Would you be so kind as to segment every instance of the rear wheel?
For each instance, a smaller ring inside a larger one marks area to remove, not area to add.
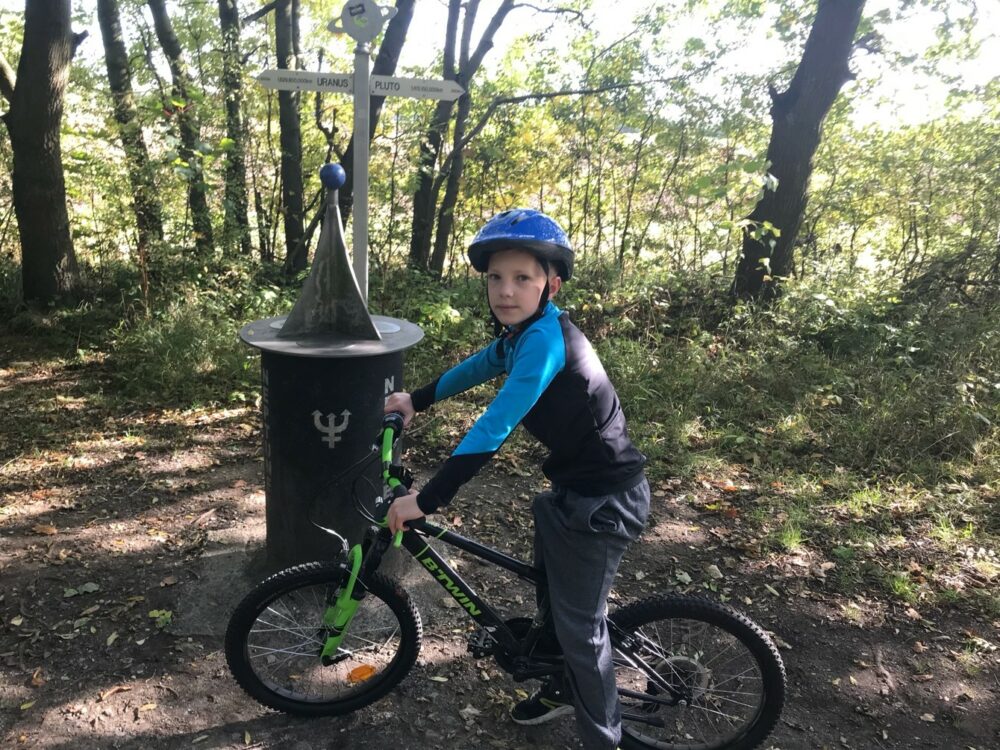
[[[619,610],[611,617],[615,667],[623,714],[623,749],[691,750],[752,750],[772,732],[783,706],[785,689],[785,669],[776,647],[760,627],[743,614],[727,606],[699,597],[665,596],[643,600]]]
[[[237,682],[252,697],[267,706],[288,713],[306,716],[338,715],[354,711],[383,697],[406,675],[416,660],[421,640],[421,625],[418,613],[408,596],[396,583],[377,573],[356,584],[366,591],[332,664],[325,666],[319,658],[327,635],[323,625],[324,612],[332,605],[348,577],[347,569],[340,564],[314,562],[290,568],[265,580],[245,597],[233,614],[226,633],[225,650],[228,664]]]

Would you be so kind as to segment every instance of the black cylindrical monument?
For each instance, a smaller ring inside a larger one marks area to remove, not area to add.
[[[263,431],[268,567],[277,567],[317,559],[329,559],[341,553],[339,544],[311,522],[314,517],[352,542],[358,542],[367,522],[354,512],[351,501],[352,488],[371,499],[382,490],[379,463],[372,463],[362,479],[355,471],[340,481],[333,481],[369,452],[380,427],[385,396],[403,388],[403,352],[423,338],[421,328],[404,320],[369,315],[349,261],[337,204],[337,190],[343,183],[343,170],[336,165],[326,165],[321,175],[328,190],[324,224],[310,274],[290,315],[256,321],[243,327],[239,334],[244,342],[261,350]]]

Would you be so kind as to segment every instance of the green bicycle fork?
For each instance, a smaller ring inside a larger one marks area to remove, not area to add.
[[[362,558],[361,545],[355,545],[350,549],[349,558],[351,566],[351,571],[346,585],[338,596],[335,603],[326,609],[323,619],[323,625],[329,632],[320,655],[324,666],[332,664],[335,656],[346,634],[347,629],[359,605],[359,601],[353,598],[353,594],[361,564]]]
[[[348,628],[359,606],[359,602],[353,596],[362,560],[361,545],[354,545],[349,552],[349,559],[351,570],[347,583],[337,598],[334,604],[326,609],[323,619],[323,626],[329,632],[320,655],[323,664],[328,666],[334,662],[335,656],[345,636]],[[392,431],[384,430],[381,449],[384,481],[392,491],[403,484],[396,478],[389,475],[389,469],[392,457]],[[403,532],[398,531],[394,537],[393,546],[399,548]],[[386,524],[384,519],[380,524],[383,528]]]

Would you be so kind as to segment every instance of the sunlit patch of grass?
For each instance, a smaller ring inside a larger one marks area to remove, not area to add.
[[[992,582],[1000,575],[1000,563],[995,559],[984,558],[974,560],[972,564],[980,575]]]
[[[846,604],[841,606],[841,610],[845,618],[852,623],[860,625],[865,621],[865,612],[854,602],[849,602]]]
[[[851,493],[846,500],[846,506],[853,517],[860,519],[865,518],[873,514],[873,511],[881,511],[887,504],[886,498],[882,491],[878,488],[873,488],[867,487]]]
[[[789,552],[793,552],[797,551],[803,547],[805,540],[802,529],[798,523],[789,519],[775,533],[775,537],[778,545]]]
[[[975,529],[972,522],[967,522],[963,525],[956,526],[949,512],[938,512],[933,515],[934,524],[930,531],[930,535],[941,543],[950,547],[969,540],[973,538]]]
[[[917,599],[917,589],[909,575],[904,572],[896,571],[886,575],[886,586],[891,593],[898,598],[908,603],[914,603]]]
[[[983,670],[982,657],[974,647],[967,645],[961,652],[957,652],[955,656],[956,661],[966,675],[971,678],[978,676]]]

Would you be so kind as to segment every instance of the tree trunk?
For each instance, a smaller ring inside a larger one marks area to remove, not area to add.
[[[750,226],[744,230],[741,258],[737,266],[732,292],[738,298],[770,298],[777,295],[779,279],[790,275],[794,261],[794,242],[802,222],[808,198],[807,190],[814,156],[820,141],[822,123],[843,85],[853,76],[848,66],[865,0],[820,0],[816,16],[804,49],[803,57],[787,90],[779,93],[772,88],[772,132],[767,152],[771,173],[779,180],[775,190],[766,190],[749,217]],[[779,230],[781,235],[775,237],[765,222]]]
[[[13,154],[12,192],[21,245],[22,289],[24,301],[46,304],[75,291],[80,280],[69,226],[64,177],[61,159],[60,132],[64,97],[75,41],[71,28],[71,0],[27,0],[25,10],[24,34],[16,81],[9,81],[9,73],[5,72],[3,91],[10,101],[10,110],[3,116],[10,134]]]
[[[409,261],[414,268],[426,269],[429,263],[434,224],[434,212],[440,183],[435,178],[438,160],[454,102],[447,100],[438,100],[428,129],[420,144],[417,169],[417,187],[414,194]],[[449,9],[446,28],[443,62],[444,78],[455,80],[455,53],[459,14],[461,7],[461,0],[449,0]]]
[[[470,110],[470,97],[466,94],[459,99],[453,136],[453,145],[454,153],[448,173],[445,194],[438,213],[433,252],[429,266],[432,273],[439,277],[443,274],[445,260],[454,223],[454,212],[458,199],[461,178],[464,166],[464,158],[462,144],[466,131],[465,127]]]
[[[188,201],[191,214],[196,249],[200,255],[205,256],[211,253],[214,246],[211,217],[207,200],[207,187],[204,178],[200,147],[200,131],[195,104],[192,99],[193,84],[163,0],[146,0],[153,17],[156,35],[168,61],[172,76],[174,95],[182,104],[170,106],[170,110],[176,118],[182,144],[179,150],[180,157],[186,164],[188,184]]]
[[[372,69],[372,75],[394,76],[401,50],[404,43],[414,12],[415,0],[397,0],[396,5],[397,12],[388,24]],[[341,163],[348,179],[338,192],[340,213],[346,226],[350,218],[353,202],[354,139],[357,134],[352,134]],[[370,125],[369,140],[374,136],[380,117],[385,97],[381,96],[373,96],[370,100],[369,121]]]
[[[252,250],[248,217],[248,200],[246,180],[246,141],[243,117],[242,66],[240,56],[240,26],[237,0],[218,0],[222,45],[223,74],[222,79],[225,101],[227,138],[229,142],[226,152],[223,245],[226,250],[238,245],[243,255],[250,255]]]
[[[121,27],[118,0],[98,0],[97,9],[105,52],[106,65],[114,107],[114,115],[125,154],[129,177],[133,193],[133,205],[138,233],[138,256],[143,282],[143,293],[148,303],[148,287],[149,249],[163,241],[162,209],[157,197],[153,168],[150,162],[135,104],[132,88],[131,69]]]
[[[292,275],[306,269],[308,248],[301,241],[304,231],[301,125],[300,120],[300,96],[298,92],[278,91],[281,159],[282,200],[286,254],[284,268],[285,274]],[[297,58],[295,53],[298,19],[294,0],[284,0],[275,8],[275,34],[278,69],[298,69]]]
[[[427,267],[432,243],[434,212],[442,180],[435,178],[437,163],[452,110],[453,102],[439,101],[425,139],[421,142],[416,189],[414,200],[410,255],[410,264],[418,268]],[[480,0],[468,0],[464,3],[450,0],[444,55],[444,79],[458,81],[466,90],[480,67],[487,52],[492,48],[495,35],[514,6],[514,0],[503,0],[494,13],[470,55],[471,39]],[[435,257],[430,259],[432,265],[443,265],[453,220],[452,215],[464,164],[460,154],[454,154],[448,177],[449,186],[454,185],[453,203],[446,211],[444,206],[439,216],[444,217],[445,227],[439,226],[437,232],[445,235],[435,250]],[[454,63],[459,10],[465,7],[458,70]],[[470,103],[466,94],[463,127]]]

